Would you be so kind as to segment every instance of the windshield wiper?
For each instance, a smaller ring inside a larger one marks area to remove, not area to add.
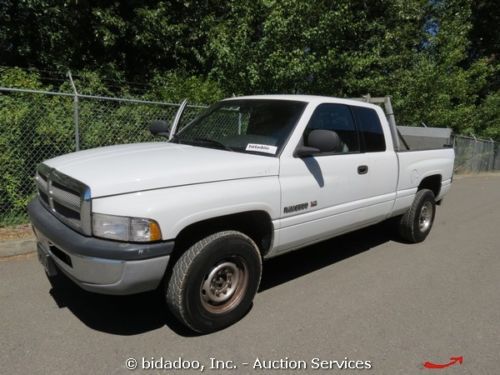
[[[214,140],[206,138],[199,137],[191,139],[184,139],[178,136],[179,135],[174,135],[170,141],[175,143],[184,144],[190,144],[195,143],[193,144],[201,143],[210,144],[216,146],[217,146],[217,148],[226,150],[231,151],[235,151],[234,149],[230,147],[225,145],[221,142]]]
[[[216,146],[220,148],[225,150],[234,151],[231,147],[227,146],[221,142],[212,139],[197,137],[199,138],[195,138],[191,141],[196,142],[201,142],[211,144]]]

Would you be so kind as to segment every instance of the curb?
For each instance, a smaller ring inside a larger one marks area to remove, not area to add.
[[[32,253],[36,251],[36,241],[34,238],[19,240],[0,240],[0,259],[3,258]]]

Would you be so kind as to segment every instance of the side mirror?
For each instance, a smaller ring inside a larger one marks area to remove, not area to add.
[[[321,152],[320,151],[318,148],[303,146],[303,145],[297,147],[294,153],[294,156],[299,157],[305,157],[312,156]]]
[[[156,135],[161,136],[168,137],[170,132],[170,128],[167,122],[162,120],[153,120],[150,124],[149,129],[152,134],[156,136]]]
[[[336,132],[331,130],[319,129],[315,129],[310,132],[308,136],[307,141],[308,146],[314,148],[319,149],[319,151],[323,153],[332,152],[338,151],[341,147],[341,142],[340,138]]]
[[[322,129],[315,129],[310,132],[307,138],[307,146],[301,145],[297,147],[294,153],[294,156],[299,157],[306,157],[321,153],[334,152],[339,150],[341,146],[341,142],[338,134],[334,131]]]

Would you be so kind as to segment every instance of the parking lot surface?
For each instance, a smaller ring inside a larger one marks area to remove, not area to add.
[[[166,370],[183,359],[185,367],[203,365],[205,373],[357,373],[337,367],[343,363],[368,362],[371,368],[359,372],[378,374],[500,374],[500,175],[458,178],[437,213],[434,228],[425,242],[414,245],[399,242],[390,225],[384,224],[361,230],[266,262],[261,287],[251,310],[242,321],[222,331],[202,336],[195,335],[179,324],[167,312],[160,292],[126,297],[109,297],[84,292],[63,277],[57,278],[51,285],[34,255],[0,260],[0,374],[113,374],[131,373],[126,366],[138,365],[135,372],[141,373],[141,367],[157,367],[143,372],[165,374],[199,372],[195,370]],[[437,364],[449,364],[451,357],[463,357],[463,364],[456,363],[445,369],[429,370],[422,365],[427,361]],[[293,370],[302,360],[306,365],[305,369]],[[327,369],[314,369],[324,359]],[[283,370],[258,369],[269,365]]]

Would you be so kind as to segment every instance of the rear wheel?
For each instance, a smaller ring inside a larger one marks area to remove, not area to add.
[[[172,275],[166,289],[166,297],[168,305],[173,314],[182,322],[195,331],[205,333],[217,330],[233,324],[244,316],[250,307],[259,285],[262,269],[260,253],[254,242],[247,236],[242,233],[234,231],[224,231],[209,236],[190,247],[179,259],[173,267]]]
[[[415,243],[422,242],[428,235],[433,225],[435,214],[435,197],[433,191],[426,189],[422,189],[417,192],[413,203],[409,210],[401,217],[399,224],[399,232],[402,238],[410,242]]]

